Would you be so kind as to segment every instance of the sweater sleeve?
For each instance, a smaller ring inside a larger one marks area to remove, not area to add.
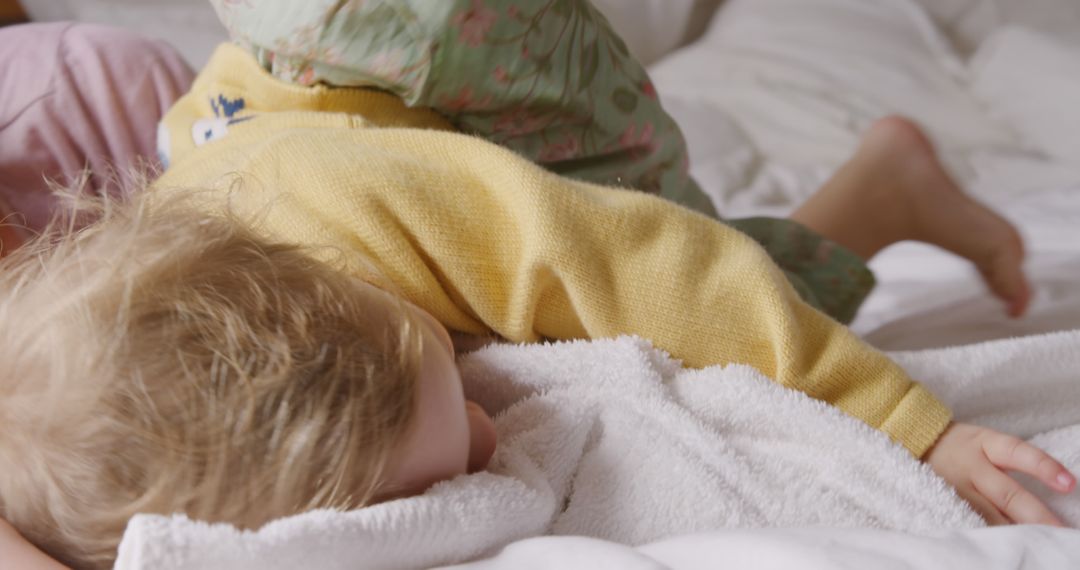
[[[249,153],[246,167],[217,153],[191,157],[201,168],[218,159],[230,170],[255,173],[250,188],[273,187],[286,190],[261,221],[273,232],[299,243],[334,244],[347,251],[356,251],[409,300],[425,308],[450,327],[468,332],[491,330],[512,341],[606,337],[636,333],[693,367],[731,363],[747,363],[781,384],[832,404],[885,433],[921,457],[948,425],[950,412],[886,356],[860,341],[848,329],[803,302],[764,249],[747,236],[705,216],[652,196],[592,185],[555,176],[511,152],[475,138],[449,133],[395,129],[358,131],[328,130],[299,131],[286,137],[251,136],[262,149]]]
[[[693,367],[734,362],[748,363],[779,383],[834,405],[886,433],[919,457],[934,443],[951,418],[947,409],[885,356],[856,338],[848,329],[803,302],[765,250],[743,234],[706,217],[649,196],[581,184],[534,172],[525,188],[506,179],[471,188],[474,195],[462,198],[459,204],[477,208],[451,221],[435,211],[431,218],[455,224],[454,235],[465,238],[450,248],[425,248],[424,254],[436,260],[453,282],[465,285],[459,291],[467,306],[495,331],[512,340],[595,338],[626,334],[641,335]],[[477,268],[476,259],[493,260]]]

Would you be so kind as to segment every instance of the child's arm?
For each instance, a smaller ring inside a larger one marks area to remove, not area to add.
[[[854,336],[849,330],[802,301],[764,250],[743,234],[707,218],[653,197],[578,183],[549,175],[516,157],[479,142],[451,141],[453,135],[438,135],[456,150],[453,158],[438,151],[420,151],[440,166],[413,191],[381,195],[372,206],[400,225],[399,242],[379,248],[393,281],[415,291],[441,283],[441,295],[420,294],[412,299],[448,321],[475,318],[511,340],[598,338],[634,332],[694,366],[739,362],[751,364],[779,383],[834,405],[882,431],[926,461],[990,522],[1062,524],[1044,505],[1006,472],[1029,473],[1057,492],[1071,492],[1076,480],[1056,461],[1029,443],[985,428],[949,422],[950,412],[892,361]],[[414,146],[391,135],[379,147],[403,149]]]
[[[475,138],[431,130],[324,128],[289,129],[292,119],[268,116],[238,125],[226,141],[180,160],[159,182],[159,188],[219,186],[229,192],[230,207],[239,215],[251,209],[261,232],[289,242],[336,247],[313,249],[406,297],[458,331],[481,333],[492,330],[511,340],[596,338],[638,333],[692,366],[746,362],[784,385],[830,403],[885,433],[920,457],[937,441],[930,463],[976,505],[985,495],[1015,522],[1050,521],[1028,506],[1042,504],[1021,494],[993,495],[1004,483],[1016,485],[1001,469],[1027,471],[1049,482],[1044,454],[1034,456],[1026,443],[1013,447],[1037,461],[992,454],[1005,436],[977,428],[974,438],[958,425],[946,432],[951,413],[893,362],[852,335],[846,328],[802,302],[763,249],[743,234],[706,217],[653,197],[575,182],[550,174],[515,154]],[[243,173],[245,184],[234,184],[236,172]]]
[[[926,456],[927,463],[942,477],[955,487],[958,493],[991,524],[1040,524],[1063,526],[1062,522],[1034,495],[1017,482],[1008,472],[1024,473],[1035,478],[1051,489],[1062,494],[1072,493],[1077,481],[1060,463],[1038,448],[1018,438],[977,426],[965,424],[952,424]]]
[[[439,231],[421,233],[411,240],[422,252],[403,252],[411,261],[388,259],[379,266],[394,268],[416,266],[416,259],[427,259],[431,274],[424,277],[441,282],[456,305],[506,338],[520,342],[542,338],[594,338],[638,334],[695,367],[734,362],[748,363],[782,384],[829,403],[883,431],[920,457],[935,442],[950,420],[950,412],[887,357],[860,341],[846,328],[802,301],[764,249],[747,236],[710,219],[654,197],[579,183],[545,173],[517,157],[479,142],[461,147],[449,168],[471,173],[488,172],[482,181],[444,181],[439,187],[455,186],[454,197],[426,201],[419,195],[397,197],[390,206],[403,229],[438,223]],[[393,282],[412,282],[419,291],[418,275],[395,271]],[[451,313],[435,314],[452,322]],[[447,157],[430,157],[445,164]]]
[[[830,403],[886,433],[919,457],[935,442],[950,420],[949,411],[884,355],[861,342],[843,326],[801,301],[767,253],[750,238],[712,219],[651,196],[580,183],[551,174],[515,154],[475,138],[431,131],[331,129],[276,131],[271,115],[236,126],[225,144],[176,164],[160,183],[166,186],[199,186],[230,172],[250,172],[249,190],[286,191],[262,226],[288,240],[314,244],[335,244],[368,257],[407,298],[431,312],[449,327],[466,332],[494,331],[511,340],[594,338],[637,333],[694,367],[735,362],[749,363],[776,381]]]

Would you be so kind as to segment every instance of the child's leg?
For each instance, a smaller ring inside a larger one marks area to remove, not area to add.
[[[650,192],[713,216],[717,215],[707,195],[687,175],[685,141],[676,123],[663,109],[644,67],[629,53],[621,39],[588,0],[533,1],[511,0],[443,0],[428,2],[385,0],[329,12],[323,3],[267,0],[251,3],[211,0],[232,36],[278,79],[305,85],[320,83],[338,86],[375,87],[397,95],[411,106],[431,107],[446,117],[459,129],[505,146],[554,172],[574,179]]]
[[[886,247],[902,240],[916,240],[936,245],[963,257],[975,264],[993,293],[1005,301],[1011,316],[1023,315],[1030,299],[1030,289],[1022,268],[1023,248],[1019,234],[1009,222],[965,194],[944,170],[931,143],[916,125],[904,118],[890,117],[879,121],[870,129],[853,157],[813,196],[791,215],[791,219],[846,247],[867,260]]]
[[[154,161],[157,123],[166,109],[190,86],[193,75],[178,54],[164,43],[146,39],[127,31],[88,24],[52,23],[23,25],[0,29],[0,88],[0,93],[0,199],[21,216],[30,229],[40,229],[50,218],[54,201],[45,179],[67,184],[78,178],[85,168],[91,172],[90,189],[99,191],[110,185],[114,172],[122,175],[146,161]]]

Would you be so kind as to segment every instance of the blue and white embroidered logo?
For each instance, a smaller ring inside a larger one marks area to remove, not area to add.
[[[230,99],[220,93],[216,98],[211,97],[210,100],[211,107],[216,117],[232,118],[240,111],[246,107],[246,102],[244,98]]]
[[[230,99],[221,93],[214,97],[210,97],[210,105],[215,115],[215,118],[198,119],[192,126],[192,137],[196,146],[201,146],[209,142],[223,138],[228,134],[230,125],[250,120],[252,116],[242,117],[235,117],[236,114],[245,109],[246,103],[244,98]]]
[[[211,118],[209,119],[199,119],[193,124],[192,131],[192,137],[196,146],[201,146],[209,142],[223,138],[228,134],[228,127],[231,119],[223,118]]]
[[[157,155],[162,168],[168,168],[171,161],[171,144],[170,131],[164,122],[159,122],[157,128],[157,139],[156,144]]]

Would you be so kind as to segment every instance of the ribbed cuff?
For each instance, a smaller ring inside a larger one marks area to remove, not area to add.
[[[915,457],[920,458],[929,450],[949,425],[953,415],[950,410],[921,385],[915,383],[889,416],[878,428],[887,434],[894,440],[906,447]]]

